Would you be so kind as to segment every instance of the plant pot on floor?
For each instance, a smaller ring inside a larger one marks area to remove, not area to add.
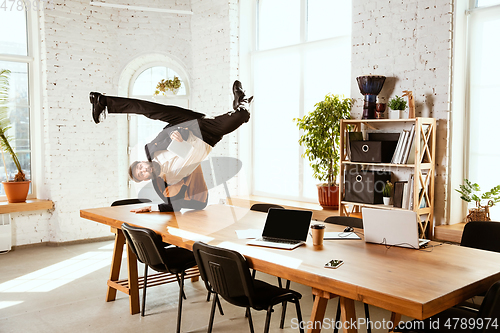
[[[7,198],[9,203],[16,203],[25,202],[28,194],[30,185],[30,181],[23,181],[17,182],[13,181],[11,182],[2,182]]]
[[[329,186],[327,185],[319,184],[318,186],[317,184],[319,202],[322,207],[328,209],[338,209],[339,205],[339,187],[336,185]]]
[[[383,201],[384,205],[390,205],[391,203],[391,197],[383,197]]]

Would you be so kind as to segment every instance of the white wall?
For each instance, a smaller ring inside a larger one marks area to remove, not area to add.
[[[448,167],[448,152],[450,105],[452,42],[452,23],[453,9],[451,0],[406,0],[402,1],[386,0],[353,0],[352,61],[352,95],[356,100],[353,112],[355,118],[361,118],[363,97],[360,93],[355,78],[361,75],[383,75],[388,78],[379,96],[387,101],[395,95],[401,96],[403,90],[411,90],[415,99],[416,116],[437,118],[436,153],[435,203],[435,220],[437,225],[446,222]]]

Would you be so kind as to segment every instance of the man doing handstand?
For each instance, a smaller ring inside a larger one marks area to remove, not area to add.
[[[183,208],[200,210],[206,207],[208,199],[208,190],[205,182],[200,164],[208,155],[216,144],[227,134],[232,132],[251,118],[247,108],[254,97],[246,98],[240,82],[236,80],[233,85],[233,111],[214,117],[206,117],[204,114],[176,106],[160,104],[142,100],[110,96],[106,96],[96,92],[91,92],[89,97],[92,104],[92,116],[97,125],[105,116],[105,112],[143,115],[151,119],[164,121],[168,124],[158,136],[145,146],[147,161],[134,161],[129,168],[129,177],[137,182],[151,180],[156,192],[164,202],[158,206],[160,211],[177,211]],[[186,141],[193,147],[187,156],[181,157],[167,149],[173,140],[180,142]]]

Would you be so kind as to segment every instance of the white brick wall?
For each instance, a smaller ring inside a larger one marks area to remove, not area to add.
[[[55,202],[55,211],[13,214],[13,245],[52,241],[56,242],[98,237],[110,234],[107,227],[79,218],[79,209],[91,207],[106,206],[115,200],[127,196],[127,189],[120,184],[128,163],[124,154],[127,127],[123,117],[111,116],[102,124],[96,125],[92,122],[88,94],[91,90],[117,95],[120,73],[130,61],[139,56],[152,53],[161,53],[183,62],[192,82],[192,105],[194,109],[209,115],[216,115],[231,110],[231,87],[239,72],[238,39],[238,0],[149,0],[133,4],[143,6],[190,10],[194,12],[193,16],[92,7],[87,0],[55,0],[56,10],[43,12],[41,19],[42,64],[46,69],[44,82],[43,135],[44,155],[42,159],[45,179],[39,181],[42,193]],[[417,115],[434,117],[438,119],[436,198],[436,221],[443,222],[446,201],[448,120],[449,116],[452,1],[448,0],[375,0],[369,1],[353,0],[352,75],[352,96],[356,98],[353,114],[360,118],[363,99],[354,80],[357,75],[380,74],[389,78],[380,96],[386,99],[407,89],[414,91]],[[211,155],[237,157],[238,137],[235,132],[219,143]],[[225,195],[223,186],[211,190],[210,201],[215,202]],[[235,181],[229,183],[229,192],[235,192]],[[114,0],[113,3],[126,4],[125,0]]]
[[[450,98],[452,7],[451,0],[412,0],[408,1],[380,0],[371,1],[353,0],[352,63],[352,95],[356,100],[353,112],[357,118],[361,118],[363,97],[359,92],[355,77],[368,74],[383,75],[388,78],[380,95],[386,101],[395,95],[402,96],[402,90],[412,90],[415,100],[417,116],[434,117],[438,121],[437,134],[435,200],[435,213],[436,223],[441,225],[445,220],[447,174],[448,168],[447,164],[448,154],[447,145],[450,108]]]

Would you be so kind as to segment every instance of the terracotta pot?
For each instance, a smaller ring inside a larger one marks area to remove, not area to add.
[[[332,209],[338,209],[339,205],[339,187],[336,185],[329,186],[327,185],[317,185],[319,202],[320,204],[323,208]]]
[[[13,181],[11,182],[2,182],[7,198],[9,203],[16,203],[25,202],[29,191],[30,181],[15,182]]]

